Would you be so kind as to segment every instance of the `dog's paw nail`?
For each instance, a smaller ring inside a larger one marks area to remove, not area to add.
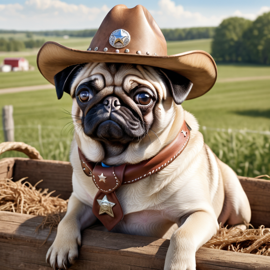
[[[74,264],[77,258],[78,258],[78,254],[76,253],[69,253],[68,258],[68,260],[70,264]]]
[[[54,261],[53,265],[51,265],[54,270],[58,270],[56,268],[56,263]]]
[[[81,237],[78,237],[77,239],[77,243],[80,247],[82,243],[81,242]]]

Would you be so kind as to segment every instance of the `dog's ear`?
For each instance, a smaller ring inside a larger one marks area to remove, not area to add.
[[[193,84],[192,82],[183,76],[173,71],[164,69],[161,69],[161,71],[164,76],[168,82],[168,87],[169,87],[173,98],[175,103],[179,105],[182,104],[185,99],[186,99],[192,88]]]
[[[70,94],[70,90],[73,79],[75,75],[84,65],[80,64],[81,65],[73,65],[66,68],[55,75],[54,78],[55,86],[58,99],[61,99],[63,95],[64,92]]]

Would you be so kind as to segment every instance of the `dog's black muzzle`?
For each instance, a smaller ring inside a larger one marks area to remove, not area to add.
[[[102,141],[109,141],[123,143],[127,143],[137,138],[143,137],[145,133],[145,128],[143,123],[139,116],[132,109],[127,107],[117,96],[112,95],[106,97],[99,103],[94,106],[88,111],[84,117],[83,122],[84,130],[85,134],[92,138]]]

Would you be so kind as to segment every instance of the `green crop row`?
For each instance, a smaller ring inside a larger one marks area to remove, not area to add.
[[[206,130],[202,132],[204,136],[205,141],[210,147],[220,160],[229,165],[238,175],[245,176],[254,177],[265,174],[270,175],[270,135],[258,134],[252,134],[245,132],[215,132]]]

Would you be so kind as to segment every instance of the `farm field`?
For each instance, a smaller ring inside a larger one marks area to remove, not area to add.
[[[200,98],[184,102],[183,107],[188,111],[194,114],[198,120],[206,141],[217,155],[221,159],[235,169],[239,175],[254,176],[264,174],[270,174],[270,135],[257,133],[238,131],[239,130],[251,130],[261,132],[270,132],[270,79],[259,80],[261,76],[270,76],[270,66],[242,65],[218,65],[219,78],[216,84],[210,92]],[[51,89],[29,92],[0,95],[0,106],[9,105],[14,105],[14,118],[16,127],[15,136],[16,141],[23,141],[37,148],[45,159],[68,160],[69,148],[72,137],[72,127],[70,114],[71,102],[70,98],[66,93],[60,101],[57,100],[55,91]],[[47,84],[36,68],[33,72],[0,73],[0,89],[14,87]],[[194,41],[168,42],[168,53],[172,54],[183,51],[196,49],[210,50],[210,40]],[[89,44],[89,40],[82,39],[57,40],[61,43],[74,48],[85,42],[84,50]],[[258,76],[257,80],[250,81],[222,82],[223,79],[246,78]],[[36,52],[27,52],[22,52],[32,65],[35,65]],[[2,156],[23,156],[23,154],[13,153],[7,153]],[[3,134],[0,130],[0,142],[3,141]],[[5,56],[0,53],[0,61]],[[220,132],[216,129],[225,129]]]
[[[0,52],[0,63],[7,57],[25,57],[29,62],[35,69],[34,71],[10,73],[0,73],[0,90],[7,88],[40,85],[49,84],[43,77],[40,73],[37,68],[36,62],[36,58],[38,51],[37,49],[30,51],[31,50],[20,52]],[[223,65],[218,65],[218,79],[235,78],[251,77],[266,76],[270,76],[270,66],[248,65],[248,66],[240,64],[230,65]],[[168,42],[168,54],[171,55],[176,54],[187,51],[194,50],[202,50],[210,52],[211,43],[211,39],[203,39],[201,40],[182,41],[174,42]],[[45,37],[44,39],[48,41],[54,41],[66,46],[77,49],[84,50],[89,46],[91,39],[87,38],[75,38],[65,39],[58,37]],[[22,38],[22,34],[16,34]],[[42,38],[37,36],[34,38]]]

